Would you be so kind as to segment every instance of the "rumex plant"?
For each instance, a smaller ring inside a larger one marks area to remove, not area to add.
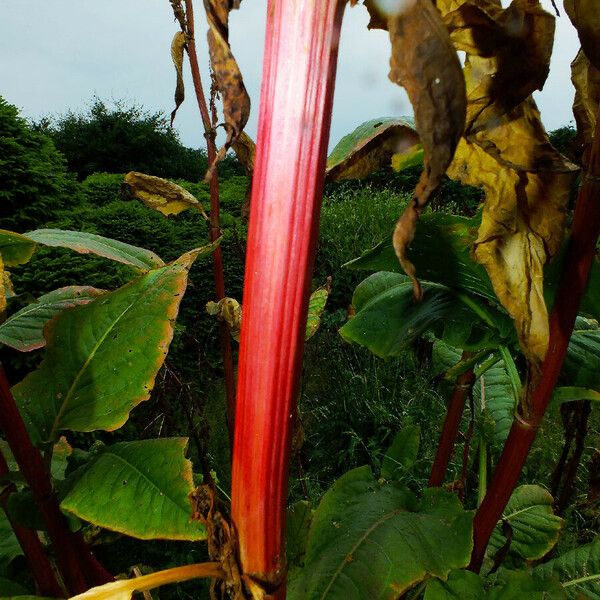
[[[241,2],[205,0],[213,81],[208,102],[204,94],[196,55],[193,3],[170,0],[179,29],[170,48],[177,73],[176,108],[184,101],[182,66],[187,52],[209,152],[210,244],[167,264],[152,252],[90,234],[44,228],[23,234],[0,231],[0,311],[13,290],[6,269],[27,262],[40,244],[94,254],[131,266],[132,280],[114,292],[75,285],[48,293],[0,323],[0,342],[22,352],[46,347],[42,364],[12,388],[0,373],[1,426],[7,441],[0,467],[3,507],[43,595],[130,599],[133,592],[199,577],[212,578],[212,598],[436,598],[599,597],[600,547],[598,541],[552,557],[563,524],[549,492],[539,485],[516,485],[549,402],[593,401],[599,398],[600,327],[599,276],[594,260],[600,227],[600,137],[597,132],[600,13],[592,1],[565,0],[565,9],[579,33],[583,48],[573,64],[581,170],[552,147],[531,94],[542,87],[548,72],[556,19],[535,0],[515,0],[505,9],[497,0],[365,0],[372,26],[390,32],[392,80],[407,90],[416,117],[379,119],[365,123],[327,154],[339,38],[346,1],[269,0],[257,146],[243,132],[251,107],[228,41],[229,12]],[[409,426],[398,433],[375,475],[369,466],[354,468],[336,481],[315,509],[303,502],[286,509],[291,450],[298,427],[297,399],[304,341],[317,326],[328,288],[310,294],[324,182],[364,177],[386,166],[399,170],[422,164],[420,180],[390,238],[346,266],[374,273],[354,290],[352,315],[339,334],[383,357],[394,356],[419,336],[433,345],[434,368],[454,385],[427,489],[417,494],[407,479],[419,452],[419,428]],[[200,254],[213,254],[216,300],[206,308],[219,318],[229,426],[233,434],[231,507],[219,497],[213,474],[205,473],[203,485],[195,488],[183,438],[123,442],[91,448],[77,469],[60,469],[61,455],[75,451],[60,437],[62,432],[112,431],[123,425],[136,405],[147,399],[166,355],[189,269]],[[87,548],[80,531],[82,521],[142,539],[206,540],[210,560],[115,583]],[[232,147],[252,177],[243,306],[226,296],[219,242],[218,163]],[[174,184],[138,173],[127,174],[123,192],[168,215],[202,208],[195,198]],[[427,211],[444,176],[483,189],[483,207],[473,219]],[[41,514],[58,568],[58,578],[36,529],[18,522],[11,507],[29,493]],[[442,488],[468,400],[470,415],[459,478]],[[220,150],[216,147],[216,94],[222,99],[226,141]],[[477,499],[470,510],[467,470],[477,465]],[[231,337],[240,339],[236,401]],[[578,173],[582,175],[574,208],[568,201]],[[23,478],[14,477],[13,458]]]

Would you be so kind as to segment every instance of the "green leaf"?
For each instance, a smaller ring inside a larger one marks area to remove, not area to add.
[[[56,229],[39,229],[26,233],[26,237],[42,245],[54,247],[68,248],[82,254],[93,254],[132,266],[143,271],[149,270],[157,267],[164,266],[164,262],[153,252],[120,241],[89,233]]]
[[[510,546],[510,553],[526,560],[533,560],[542,558],[557,544],[564,521],[553,513],[553,497],[543,488],[537,485],[522,485],[515,489],[502,515],[502,521],[507,522],[512,530],[512,538]],[[488,555],[492,555],[505,545],[506,539],[502,533],[500,523],[493,532],[488,549]]]
[[[357,287],[353,297],[353,304],[357,313],[340,330],[340,334],[347,340],[367,347],[375,354],[382,357],[399,355],[413,340],[427,331],[431,331],[437,337],[452,345],[475,350],[496,345],[501,336],[500,332],[481,319],[490,316],[490,309],[482,301],[465,294],[457,295],[444,286],[428,282],[422,282],[424,295],[422,301],[415,303],[411,283],[404,275],[386,272],[374,273]]]
[[[193,490],[192,469],[191,462],[184,457],[188,439],[174,438],[119,443],[104,448],[95,454],[78,479],[72,486],[60,505],[62,509],[96,525],[142,539],[198,540],[206,537],[204,528],[200,523],[191,520],[192,506],[189,496]]]
[[[14,266],[24,264],[29,261],[35,250],[36,244],[26,236],[10,231],[0,229],[0,258],[5,266]]]
[[[478,574],[466,570],[452,570],[446,581],[438,579],[431,579],[427,584],[425,591],[424,600],[481,600],[485,595],[482,581]]]
[[[313,513],[311,506],[307,501],[299,501],[287,509],[286,527],[287,531],[286,538],[286,552],[288,564],[291,567],[301,566],[303,563],[308,539],[308,535]]]
[[[571,386],[584,387],[600,391],[600,326],[597,321],[578,316],[575,325],[569,344],[563,367],[566,383]]]
[[[483,297],[497,305],[498,301],[484,268],[471,258],[471,250],[476,238],[480,219],[476,217],[472,219],[440,213],[428,212],[421,216],[415,237],[407,256],[415,266],[420,278]],[[345,264],[345,267],[356,270],[401,272],[401,268],[395,253],[391,237],[361,256]]]
[[[436,339],[433,344],[432,353],[432,375],[436,377],[447,371],[459,363],[461,359],[462,352],[458,349],[449,345],[441,340]]]
[[[0,577],[0,598],[12,597],[17,596],[24,595],[28,594],[28,590],[19,584],[3,577]]]
[[[342,138],[333,150],[327,161],[326,173],[328,180],[332,181],[344,179],[360,179],[384,167],[389,167],[393,155],[413,147],[420,140],[412,120],[393,118],[372,119],[362,124],[351,133]]]
[[[428,489],[420,503],[409,491],[394,483],[381,483],[376,480],[368,467],[361,467],[346,473],[326,493],[314,515],[309,535],[304,567],[291,583],[288,599],[292,600],[335,599],[353,600],[395,598],[427,576],[446,578],[452,569],[461,568],[468,564],[472,547],[472,513],[464,511],[455,495],[439,489]]]
[[[105,293],[103,290],[85,286],[68,286],[51,292],[42,296],[34,302],[7,318],[0,326],[0,344],[4,344],[20,351],[29,351],[43,347],[45,343],[44,334],[44,327],[48,321],[64,310],[81,304],[85,304]]]
[[[37,442],[55,441],[60,430],[69,429],[76,431],[115,430],[127,420],[130,411],[141,402],[148,399],[157,373],[165,358],[173,333],[173,324],[186,286],[190,257],[187,263],[179,262],[151,271],[117,290],[102,296],[86,305],[76,307],[60,314],[46,329],[47,344],[45,357],[40,367],[13,388],[14,396],[22,411],[31,434]]]
[[[321,320],[330,292],[330,284],[328,280],[327,284],[316,289],[311,295],[309,299],[309,303],[305,339],[306,341],[313,337],[320,327]]]
[[[583,597],[592,600],[600,600],[600,535],[592,543],[579,547],[536,567],[533,573],[545,579],[556,577],[561,583],[566,592],[569,599],[575,600]]]
[[[536,574],[525,571],[514,571],[500,570],[495,587],[488,592],[487,600],[564,600],[567,596],[559,581],[555,578],[549,578],[545,579]]]
[[[556,405],[562,404],[568,402],[586,400],[598,402],[600,399],[600,392],[588,388],[563,386],[555,388],[552,397],[552,402]]]
[[[411,425],[404,428],[397,433],[390,447],[387,451],[382,461],[381,476],[385,479],[399,479],[409,469],[413,466],[416,461],[418,453],[420,440],[420,427],[416,425]]]
[[[0,570],[4,571],[4,568],[17,557],[23,554],[20,546],[14,534],[11,526],[3,510],[0,510]]]

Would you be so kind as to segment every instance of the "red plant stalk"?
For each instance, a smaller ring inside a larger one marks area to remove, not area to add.
[[[240,560],[245,575],[261,582],[274,598],[285,598],[285,524],[290,446],[303,350],[308,302],[317,236],[331,114],[339,37],[344,6],[344,0],[325,0],[302,2],[295,0],[270,0],[267,9],[267,24],[255,171],[253,183],[245,273],[244,310],[238,371],[238,385],[232,485],[232,518],[238,534]]]
[[[447,411],[428,484],[429,487],[438,487],[443,484],[450,459],[452,455],[458,434],[466,400],[469,395],[475,381],[475,376],[472,367],[459,376],[456,381]],[[472,356],[472,352],[464,351],[460,360],[464,360]]]
[[[202,84],[194,36],[195,32],[193,0],[185,0],[186,14],[187,44],[187,50],[196,97],[202,120],[207,147],[207,155],[209,167],[213,165],[217,155],[215,136]],[[219,324],[219,337],[223,359],[224,377],[227,407],[227,414],[230,442],[232,442],[235,416],[235,379],[230,332],[225,322]],[[209,179],[210,201],[210,242],[216,241],[221,235],[218,169],[213,168]],[[213,268],[216,296],[219,301],[226,297],[222,252],[219,245],[213,252]]]
[[[40,452],[32,443],[13,397],[4,369],[0,366],[0,428],[3,432],[20,470],[29,487],[46,526],[55,553],[58,566],[68,592],[72,595],[79,594],[96,585],[100,585],[113,580],[112,576],[100,565],[86,545],[81,534],[70,531],[66,520],[60,509],[49,475]]]
[[[16,486],[12,483],[6,485],[0,494],[0,504],[3,509],[31,570],[38,591],[41,595],[55,598],[64,597],[64,592],[58,582],[51,563],[46,553],[43,545],[36,531],[21,526],[12,519],[8,509],[8,504],[10,496],[17,491]],[[0,451],[0,478],[8,475],[10,471],[4,456]]]
[[[550,335],[548,351],[542,366],[540,379],[530,397],[530,415],[515,419],[485,497],[477,511],[474,520],[474,545],[470,568],[475,571],[479,571],[491,535],[516,485],[558,379],[581,301],[585,292],[590,269],[595,256],[597,239],[600,233],[600,117],[599,113],[587,171],[577,199],[569,244],[554,305],[550,317]]]

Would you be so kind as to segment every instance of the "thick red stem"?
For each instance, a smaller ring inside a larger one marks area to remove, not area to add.
[[[474,521],[474,546],[470,568],[476,572],[480,569],[490,537],[516,485],[558,379],[581,301],[585,292],[590,269],[595,256],[597,239],[600,233],[600,118],[598,118],[587,171],[577,200],[568,248],[554,305],[550,317],[550,334],[549,345],[538,382],[530,396],[530,415],[514,421],[484,500],[478,509]]]
[[[207,155],[209,167],[213,165],[217,155],[215,136],[202,84],[195,42],[193,0],[185,0],[186,12],[187,44],[187,50],[196,97],[202,120],[207,147]],[[219,326],[219,335],[223,361],[228,423],[230,443],[233,439],[235,415],[235,379],[231,338],[227,325],[222,321]],[[220,219],[219,182],[217,168],[212,168],[209,181],[210,197],[210,239],[212,243],[221,236]],[[221,300],[226,296],[222,252],[220,245],[213,252],[213,268],[215,288],[217,300]]]
[[[44,521],[54,550],[61,575],[69,593],[73,595],[84,592],[89,588],[113,580],[112,576],[100,565],[87,547],[81,535],[70,531],[66,520],[60,509],[52,484],[41,453],[32,443],[13,397],[4,369],[0,365],[0,425],[20,470],[28,485]]]
[[[428,484],[429,487],[438,487],[443,484],[450,459],[452,455],[458,434],[466,400],[470,393],[475,381],[475,376],[472,367],[458,377],[455,385],[447,411]],[[472,353],[464,351],[461,360],[464,360],[471,357]]]
[[[317,236],[332,105],[339,36],[344,6],[343,0],[325,0],[302,2],[295,0],[270,0],[267,9],[267,24],[256,160],[252,192],[244,291],[244,314],[241,337],[232,484],[232,515],[238,536],[241,565],[245,574],[261,582],[275,598],[285,598],[285,522],[291,435],[302,359],[308,301]]]
[[[24,527],[15,522],[8,511],[8,504],[10,496],[17,491],[15,484],[7,484],[0,494],[0,503],[3,509],[28,563],[40,595],[50,597],[60,598],[65,597],[65,593],[58,582],[51,563],[46,553],[43,545],[36,531]],[[0,451],[0,478],[7,475],[11,472],[3,455]]]

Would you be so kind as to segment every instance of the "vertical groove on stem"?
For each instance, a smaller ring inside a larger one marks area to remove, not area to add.
[[[193,4],[193,0],[185,0],[186,14],[187,44],[187,50],[195,93],[202,120],[207,147],[207,155],[209,167],[213,165],[217,154],[215,140],[215,135],[203,89],[195,44],[195,30]],[[235,414],[235,379],[231,338],[227,325],[223,321],[219,325],[219,336],[223,359],[224,377],[227,406],[227,415],[230,443],[232,448]],[[218,170],[214,167],[211,171],[209,182],[210,196],[210,237],[211,243],[221,236],[220,222],[219,189]],[[222,251],[220,246],[213,251],[213,267],[216,297],[219,301],[225,297],[225,286]]]
[[[8,509],[8,504],[10,496],[17,491],[16,486],[11,483],[6,485],[0,494],[0,504],[3,509],[31,570],[39,595],[57,598],[61,598],[65,596],[64,592],[57,580],[54,570],[43,545],[36,531],[21,526],[12,519]],[[10,471],[4,456],[0,451],[0,477],[8,475]]]
[[[530,396],[530,416],[526,419],[521,418],[514,421],[486,495],[476,513],[474,521],[474,545],[470,568],[475,571],[479,571],[491,535],[518,481],[522,469],[532,445],[558,379],[581,301],[585,292],[589,273],[595,255],[597,239],[600,233],[600,112],[596,124],[587,173],[583,177],[583,184],[577,199],[569,243],[553,308],[550,317],[550,334],[549,345],[538,382]]]
[[[429,487],[437,487],[443,484],[446,473],[455,445],[466,400],[472,390],[475,380],[473,368],[470,368],[459,376],[454,387],[444,422],[431,473],[428,484]],[[464,351],[460,360],[465,360],[473,356],[472,352]]]
[[[67,522],[61,511],[47,470],[40,452],[32,443],[13,397],[8,380],[2,366],[0,364],[0,428],[3,432],[20,470],[30,489],[46,526],[63,580],[69,592],[73,595],[84,592],[90,587],[106,583],[113,580],[112,576],[100,565],[86,545],[80,533],[74,533],[69,530]]]
[[[279,598],[285,597],[285,517],[292,421],[299,383],[307,309],[317,236],[333,95],[339,36],[345,2],[341,0],[300,1],[294,0],[270,0],[267,9],[267,25],[255,171],[253,183],[244,290],[244,306],[238,374],[238,393],[233,463],[232,516],[238,535],[241,565],[245,574],[260,581]]]

